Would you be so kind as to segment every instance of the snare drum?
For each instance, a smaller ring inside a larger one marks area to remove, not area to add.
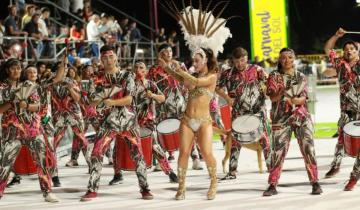
[[[134,161],[131,158],[130,153],[130,149],[127,144],[124,140],[120,140],[115,143],[116,155],[117,161],[114,163],[118,163],[120,169],[129,171],[133,171],[136,169],[136,165]],[[141,144],[141,148],[144,156],[144,160],[147,168],[151,168],[152,166],[152,131],[146,128],[141,128],[140,130]]]
[[[14,173],[22,175],[33,174],[37,173],[37,168],[36,164],[31,155],[31,153],[29,149],[25,146],[22,146],[18,155],[16,159],[13,167]]]
[[[356,158],[358,155],[358,154],[360,147],[360,121],[353,121],[346,124],[343,129],[344,133],[344,142],[345,150],[346,154],[352,157]]]
[[[219,103],[221,118],[224,125],[224,128],[227,130],[231,128],[231,111],[230,107],[227,103],[225,99],[221,97],[219,97]]]
[[[253,143],[259,140],[264,131],[264,128],[260,118],[255,115],[242,115],[244,116],[237,117],[232,123],[232,135],[234,139],[235,140],[242,144],[246,144]]]
[[[178,150],[179,146],[180,138],[179,130],[180,124],[180,120],[174,118],[170,118],[162,121],[157,125],[158,138],[163,148],[167,151],[173,151]]]

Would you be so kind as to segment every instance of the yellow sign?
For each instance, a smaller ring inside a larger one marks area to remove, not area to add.
[[[286,0],[249,0],[250,22],[252,57],[253,58],[257,56],[261,59],[273,58],[278,57],[278,53],[283,47],[287,47],[287,23],[286,4]]]

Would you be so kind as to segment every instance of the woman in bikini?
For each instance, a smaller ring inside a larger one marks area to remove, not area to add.
[[[211,181],[209,190],[206,197],[210,200],[214,199],[216,194],[217,181],[216,172],[216,160],[212,151],[212,138],[213,134],[212,121],[210,114],[209,105],[212,98],[213,98],[216,85],[217,77],[216,73],[218,68],[217,61],[212,50],[208,49],[200,48],[193,52],[193,65],[195,68],[198,75],[195,77],[186,72],[180,68],[179,64],[174,63],[175,68],[173,69],[162,60],[159,58],[159,62],[164,69],[174,78],[184,83],[189,89],[189,96],[185,112],[180,125],[180,145],[178,163],[178,173],[179,185],[177,193],[175,197],[177,201],[185,199],[185,180],[189,157],[191,152],[194,137],[196,137],[208,169]]]

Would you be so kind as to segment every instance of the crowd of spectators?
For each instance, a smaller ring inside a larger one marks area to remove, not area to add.
[[[77,52],[77,56],[81,58],[85,57],[90,58],[99,56],[99,49],[102,45],[106,44],[114,46],[117,50],[119,57],[128,58],[134,57],[136,52],[137,42],[142,41],[143,36],[136,22],[130,22],[128,18],[122,18],[118,20],[113,16],[104,13],[96,15],[93,11],[90,0],[74,1],[83,4],[70,4],[69,0],[56,0],[57,5],[61,7],[63,11],[72,11],[76,14],[78,18],[72,18],[61,20],[64,25],[58,25],[51,21],[51,10],[46,7],[42,7],[23,1],[24,5],[23,9],[17,4],[9,5],[9,14],[4,20],[0,20],[0,43],[4,52],[1,52],[0,59],[6,59],[6,57],[21,54],[25,58],[25,47],[27,50],[27,57],[36,59],[41,58],[53,58],[55,52],[59,52],[64,47],[65,39],[69,38],[70,42]],[[14,52],[19,49],[21,52]],[[24,41],[27,36],[27,42]]]

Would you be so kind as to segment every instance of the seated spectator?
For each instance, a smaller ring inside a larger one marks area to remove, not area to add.
[[[59,35],[57,35],[56,39],[55,37],[55,42],[60,43],[64,43],[65,41],[65,39],[69,38],[70,34],[69,36],[69,31],[70,31],[68,26],[61,26],[59,31]]]
[[[99,32],[98,27],[100,23],[100,19],[98,15],[93,15],[91,18],[90,22],[87,25],[87,35],[88,39],[92,52],[92,56],[97,57],[99,57],[99,47],[98,43],[100,40],[101,33]]]
[[[99,28],[99,32],[102,33],[107,33],[110,29],[109,25],[108,24],[108,15],[104,13],[101,14],[101,15],[99,27],[97,28]]]
[[[137,29],[137,25],[136,22],[132,22],[130,25],[129,29],[130,31],[130,41],[133,42],[137,42],[141,40],[142,38],[141,32],[140,31],[138,27]]]
[[[134,42],[136,43],[131,43],[131,56],[135,56],[136,51],[136,47],[137,43],[135,42],[139,42],[142,38],[141,32],[140,31],[137,27],[137,26],[136,22],[132,22],[130,25],[129,29],[130,33],[130,42]]]
[[[70,40],[75,41],[76,41],[76,43],[75,45],[78,50],[78,55],[79,57],[83,57],[84,47],[85,47],[84,43],[85,37],[85,30],[82,23],[75,21],[70,29]]]
[[[124,58],[130,58],[131,56],[130,45],[129,41],[130,43],[130,35],[131,31],[127,29],[126,34],[123,35],[122,40],[123,42],[121,46],[121,57]]]
[[[85,31],[82,23],[78,22],[79,21],[74,21],[70,29],[70,40],[75,41],[84,41],[85,37]]]
[[[8,9],[9,9],[9,17],[8,15],[4,22],[5,28],[5,36],[17,36],[26,35],[29,33],[21,31],[18,29],[18,25],[16,19],[17,21],[17,10],[15,5],[10,5]]]
[[[21,29],[23,29],[26,24],[31,21],[32,16],[35,12],[35,5],[34,5],[30,4],[32,5],[27,5],[26,7],[26,11],[22,19],[21,24]]]
[[[90,1],[84,1],[84,6],[82,14],[84,16],[82,16],[85,21],[88,22],[89,22],[91,17],[94,15],[91,7]]]
[[[110,28],[108,24],[109,20],[108,22],[109,18],[108,20],[108,15],[104,13],[101,14],[100,23],[98,27],[99,32],[101,33],[100,37],[101,41],[105,44],[108,44],[108,34],[110,30]]]
[[[20,44],[21,43],[17,41],[13,41],[8,45],[4,45],[3,48],[3,52],[2,59],[6,60],[10,58],[15,58],[20,59],[23,53],[23,50]]]
[[[124,36],[126,34],[129,29],[128,23],[129,25],[129,19],[127,18],[125,18],[120,21],[120,26],[122,30]]]
[[[179,41],[177,35],[177,33],[174,29],[170,34],[168,38],[168,43],[172,48],[173,53],[174,57],[178,57],[179,55],[178,43]]]
[[[71,65],[72,64],[74,63],[75,59],[76,58],[78,57],[77,53],[76,48],[71,48],[69,49],[68,50],[68,61]]]
[[[28,46],[28,52],[30,52],[29,57],[30,57],[34,56],[36,59],[36,55],[41,51],[42,45],[42,41],[43,37],[39,30],[38,23],[40,16],[39,14],[35,13],[32,17],[31,21],[25,25],[24,29],[29,35],[32,38],[29,45]]]
[[[158,48],[161,45],[166,43],[167,41],[167,36],[165,34],[165,30],[162,26],[162,28],[160,28],[160,30],[155,39],[155,42]]]
[[[48,57],[53,57],[54,53],[54,47],[53,43],[49,40],[48,40],[50,37],[50,30],[49,32],[50,22],[49,18],[50,16],[50,9],[46,7],[43,7],[41,10],[41,14],[40,18],[38,22],[39,31],[40,31],[43,37],[43,47],[41,51],[39,52],[41,56],[42,55]]]
[[[114,16],[110,16],[108,22],[108,26],[110,30],[109,31],[109,35],[111,35],[111,38],[115,40],[116,41],[118,41],[122,35],[122,32],[123,34],[120,24],[116,21]]]

